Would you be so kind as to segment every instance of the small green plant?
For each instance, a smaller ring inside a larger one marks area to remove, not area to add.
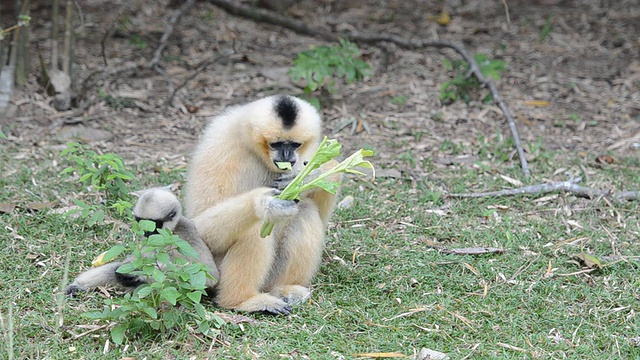
[[[144,239],[143,233],[155,231],[155,222],[145,220],[134,223],[131,232],[143,240],[139,242],[133,242],[127,246],[117,245],[111,248],[103,257],[103,261],[107,262],[123,254],[132,254],[132,261],[126,263],[119,268],[117,272],[146,278],[147,282],[124,296],[106,299],[102,311],[91,311],[83,314],[85,317],[115,324],[111,329],[111,340],[117,344],[123,344],[125,337],[151,336],[155,334],[170,335],[170,331],[181,331],[191,329],[206,336],[216,337],[223,322],[219,317],[206,310],[201,303],[202,296],[206,294],[206,280],[211,277],[206,267],[200,263],[187,260],[187,258],[198,258],[198,254],[187,242],[172,234],[170,230],[158,229],[158,233]],[[176,251],[186,258],[170,256]]]
[[[3,133],[1,129],[0,130],[0,138],[5,139],[7,139],[6,135]]]
[[[109,106],[116,110],[123,108],[129,108],[133,107],[134,103],[132,99],[125,97],[115,97],[106,93],[103,89],[98,89],[98,97],[105,101]]]
[[[344,39],[340,39],[338,45],[328,46],[314,46],[309,50],[298,53],[296,58],[292,62],[292,66],[288,73],[294,82],[303,79],[307,82],[304,91],[308,96],[315,91],[322,88],[326,89],[330,93],[335,93],[335,82],[334,77],[343,78],[347,83],[351,83],[355,81],[362,81],[365,77],[370,75],[370,66],[360,58],[359,50],[356,44]],[[320,105],[316,98],[315,102],[315,105]]]
[[[449,104],[461,98],[466,103],[471,102],[471,93],[480,88],[480,84],[477,78],[472,74],[470,74],[470,66],[465,60],[452,60],[454,61],[445,60],[444,64],[447,70],[452,72],[454,77],[442,85],[440,89],[440,100],[444,103]],[[489,59],[485,54],[475,54],[474,58],[479,67],[482,74],[486,77],[495,80],[499,80],[501,76],[501,72],[506,69],[504,61]],[[494,99],[490,93],[483,98],[482,102],[490,102]]]
[[[540,41],[544,41],[551,33],[553,29],[553,27],[551,21],[551,16],[549,16],[546,21],[545,24],[540,31],[539,39]]]
[[[147,46],[147,44],[145,40],[140,36],[136,34],[132,34],[129,40],[130,44],[136,47],[141,50],[145,49]]]
[[[4,40],[5,36],[11,32],[20,28],[21,27],[25,27],[29,25],[31,20],[31,17],[27,15],[19,15],[18,18],[18,23],[9,27],[5,29],[4,29],[0,27],[0,40]]]
[[[416,164],[416,161],[411,149],[410,149],[403,153],[398,156],[398,159],[403,161],[407,163],[410,167],[411,168],[415,168]]]
[[[407,100],[405,96],[397,96],[390,99],[390,103],[397,105],[402,106],[406,101]]]
[[[75,142],[69,142],[66,149],[61,152],[61,157],[64,157],[74,164],[62,170],[61,175],[72,173],[76,173],[80,176],[78,181],[84,186],[91,187],[95,190],[101,192],[104,197],[104,205],[90,204],[78,199],[72,199],[81,210],[70,210],[71,214],[79,212],[83,219],[88,219],[89,226],[103,222],[105,214],[104,207],[115,209],[121,216],[128,213],[128,209],[132,208],[133,204],[126,200],[129,196],[129,188],[126,183],[134,179],[134,175],[125,168],[123,161],[119,156],[109,153],[101,155],[87,147]]]

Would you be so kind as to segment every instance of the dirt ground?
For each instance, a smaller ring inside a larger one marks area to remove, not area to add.
[[[526,145],[541,140],[546,148],[573,154],[640,155],[640,0],[437,1],[303,0],[284,14],[330,31],[355,30],[370,34],[389,33],[412,39],[440,39],[463,43],[470,53],[486,53],[490,58],[506,60],[507,70],[497,86],[515,116],[521,138]],[[42,91],[38,61],[25,89],[16,93],[1,128],[20,152],[29,154],[48,153],[75,136],[94,142],[99,149],[120,154],[130,161],[158,161],[171,167],[183,166],[208,117],[230,106],[276,93],[301,94],[300,86],[291,82],[285,73],[296,53],[326,42],[274,26],[232,16],[202,0],[176,25],[161,63],[164,73],[154,71],[126,72],[108,77],[83,91],[81,107],[58,113],[52,106],[52,98]],[[453,52],[430,49],[407,52],[389,44],[382,48],[362,45],[360,50],[375,72],[365,83],[338,85],[338,92],[325,99],[323,114],[328,135],[347,118],[366,120],[371,130],[352,134],[348,126],[332,135],[344,143],[347,151],[366,146],[376,149],[378,167],[392,167],[418,176],[425,175],[419,164],[413,169],[399,159],[410,150],[416,159],[443,156],[441,149],[445,140],[460,146],[462,154],[475,155],[481,135],[493,142],[497,136],[511,137],[504,117],[497,107],[476,102],[441,105],[438,98],[440,86],[452,76],[444,69],[443,60],[457,58]],[[134,62],[143,63],[151,59],[171,14],[176,10],[175,1],[80,0],[81,18],[77,25],[75,76],[80,79]],[[33,59],[37,59],[37,48],[45,58],[49,55],[50,8],[39,3],[32,6]],[[451,14],[451,22],[442,26],[433,20],[445,10]],[[206,60],[213,63],[185,83]],[[406,101],[401,105],[390,101],[398,96]],[[173,97],[173,104],[167,105],[174,90],[184,85]],[[10,21],[2,17],[3,28]]]

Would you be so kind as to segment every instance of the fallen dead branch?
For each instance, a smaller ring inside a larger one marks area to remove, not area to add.
[[[494,197],[520,195],[541,195],[558,191],[575,194],[577,196],[590,199],[599,198],[605,198],[617,201],[623,201],[640,200],[640,191],[630,191],[612,192],[608,190],[603,190],[580,186],[577,183],[581,181],[581,177],[567,181],[557,182],[539,184],[504,190],[478,193],[458,193],[446,194],[446,197],[455,198],[469,198]]]
[[[530,173],[516,126],[509,109],[500,95],[494,82],[490,79],[485,77],[473,57],[469,55],[462,45],[445,41],[408,40],[398,36],[388,34],[372,35],[353,32],[336,34],[320,28],[310,26],[305,22],[292,19],[273,12],[255,7],[242,5],[238,2],[230,0],[207,0],[211,3],[223,9],[233,15],[248,18],[254,21],[263,22],[287,28],[301,34],[312,36],[317,36],[330,41],[337,41],[342,38],[357,42],[379,46],[386,43],[391,43],[401,48],[412,50],[423,49],[429,47],[453,49],[470,65],[470,69],[479,82],[489,89],[493,97],[494,102],[500,107],[509,125],[525,178],[529,178]]]
[[[468,248],[464,248],[442,249],[440,251],[445,254],[464,255],[480,255],[493,253],[502,254],[506,251],[502,248],[484,247],[472,247]]]

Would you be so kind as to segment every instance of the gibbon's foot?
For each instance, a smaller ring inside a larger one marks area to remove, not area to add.
[[[263,293],[256,295],[245,301],[233,309],[249,312],[260,312],[275,315],[289,315],[291,312],[291,306],[284,301],[267,293]]]
[[[295,305],[309,299],[311,295],[311,291],[306,287],[298,285],[285,285],[281,286],[278,286],[271,290],[270,294],[283,300],[290,305]]]
[[[74,297],[80,293],[84,291],[83,289],[78,286],[74,284],[68,285],[64,292],[66,296]]]

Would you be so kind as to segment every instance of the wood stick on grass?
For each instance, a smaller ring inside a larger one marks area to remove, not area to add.
[[[572,180],[559,182],[545,183],[504,190],[478,193],[457,193],[447,194],[446,196],[452,198],[469,198],[494,197],[520,195],[541,195],[560,191],[574,194],[580,197],[591,199],[603,197],[617,201],[634,200],[640,200],[640,191],[624,191],[613,193],[610,191],[591,188],[577,185],[581,178],[577,178]]]

